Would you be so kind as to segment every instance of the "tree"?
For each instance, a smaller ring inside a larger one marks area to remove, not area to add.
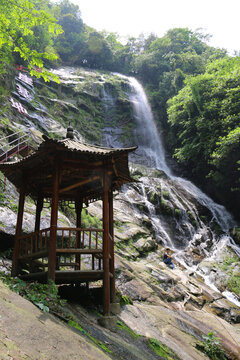
[[[192,174],[195,180],[199,183],[206,183],[206,177],[214,179],[214,191],[218,198],[222,200],[221,196],[231,202],[233,207],[236,202],[236,196],[240,196],[239,187],[239,169],[240,149],[239,145],[240,137],[240,130],[239,126],[240,114],[240,57],[230,58],[226,56],[225,58],[216,60],[207,65],[205,73],[200,75],[188,77],[182,90],[174,97],[168,101],[168,119],[170,126],[170,142],[176,159],[184,165],[187,169],[191,169]],[[236,191],[232,196],[232,190]]]
[[[45,49],[37,48],[35,35],[38,34],[39,39],[43,39],[46,33],[54,36],[62,32],[61,26],[56,23],[56,19],[47,12],[41,9],[40,6],[41,0],[35,0],[38,4],[38,10],[32,1],[26,0],[1,0],[0,7],[0,55],[1,59],[0,66],[0,72],[3,72],[6,64],[12,64],[16,57],[16,53],[20,56],[28,67],[31,75],[44,78],[44,80],[48,81],[50,76],[56,80],[58,78],[44,68],[44,60],[53,60],[57,58],[57,56],[52,49],[45,47]],[[45,44],[45,45],[49,45],[49,37]],[[41,72],[36,71],[36,67],[41,69]],[[43,0],[45,6],[47,1]]]

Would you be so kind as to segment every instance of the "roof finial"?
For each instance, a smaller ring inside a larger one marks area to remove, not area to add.
[[[74,136],[73,129],[71,125],[71,123],[69,123],[67,130],[66,138],[73,139],[74,139]]]

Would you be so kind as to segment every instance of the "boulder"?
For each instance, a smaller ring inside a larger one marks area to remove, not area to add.
[[[143,238],[140,238],[136,243],[135,241],[134,245],[139,252],[140,253],[144,253],[152,251],[155,249],[156,249],[157,245],[155,240],[149,237],[147,239]]]
[[[238,306],[234,306],[234,304],[226,299],[224,298],[220,299],[219,299],[210,304],[209,303],[209,308],[210,308],[212,312],[229,322],[238,323],[240,323],[240,309]]]
[[[128,282],[119,284],[118,287],[122,294],[123,295],[127,296],[133,301],[145,301],[153,294],[153,290],[140,280],[135,278]]]

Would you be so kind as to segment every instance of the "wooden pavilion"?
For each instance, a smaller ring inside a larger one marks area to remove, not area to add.
[[[108,316],[110,312],[110,303],[115,301],[114,256],[113,201],[113,191],[119,189],[122,184],[132,181],[128,167],[128,153],[137,148],[106,148],[79,142],[74,139],[72,128],[68,128],[67,137],[62,140],[53,140],[43,135],[44,140],[36,151],[32,155],[17,161],[0,164],[0,170],[16,187],[20,193],[16,229],[12,271],[12,276],[18,276],[27,281],[36,280],[42,282],[53,280],[56,284],[79,283],[103,280],[104,306],[104,315]],[[83,206],[98,200],[102,200],[102,229],[81,227],[81,213]],[[26,194],[36,201],[35,232],[28,234],[23,234],[22,230],[24,218],[24,204]],[[58,227],[58,206],[62,203],[74,203],[76,214],[76,227]],[[50,202],[51,210],[51,217],[49,227],[44,229],[40,228],[41,213],[45,202]]]

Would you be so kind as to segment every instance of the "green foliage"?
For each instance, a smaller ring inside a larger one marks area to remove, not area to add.
[[[162,191],[162,195],[164,198],[169,200],[170,198],[170,193],[168,191],[164,190]]]
[[[168,215],[172,215],[172,208],[169,206],[167,204],[163,197],[161,197],[160,200],[160,208],[163,214]]]
[[[151,338],[148,340],[148,344],[151,349],[159,356],[162,358],[160,359],[172,360],[176,360],[179,358],[166,346],[161,344],[157,339]]]
[[[230,269],[228,268],[233,264],[238,262],[239,260],[237,256],[236,257],[226,256],[223,261],[223,264],[220,266],[222,270],[226,271]]]
[[[0,274],[0,278],[11,290],[29,300],[44,312],[54,311],[55,312],[62,312],[62,309],[65,304],[65,300],[62,300],[58,294],[57,288],[53,281],[48,284],[41,284],[37,282],[28,283],[18,278],[13,278],[9,275],[5,275],[2,271]]]
[[[168,120],[171,127],[169,138],[171,142],[171,147],[175,149],[174,154],[175,158],[187,168],[191,170],[192,174],[200,181],[206,181],[206,176],[211,176],[219,192],[225,193],[229,197],[232,190],[239,191],[240,176],[239,172],[240,130],[239,126],[240,112],[240,57],[232,58],[225,57],[208,63],[205,73],[192,77],[188,77],[185,81],[185,87],[174,97],[168,101]]]
[[[181,209],[175,208],[174,211],[175,216],[178,218],[180,218],[181,214]]]
[[[82,227],[89,228],[89,227],[96,228],[101,228],[102,226],[102,222],[98,219],[100,218],[95,217],[88,213],[87,209],[84,208],[82,211]]]
[[[227,288],[238,296],[240,296],[240,275],[239,271],[234,270],[236,269],[238,269],[234,266],[239,264],[239,260],[237,256],[226,256],[224,259],[222,264],[218,266],[221,267],[219,268],[226,272],[227,280]]]
[[[121,306],[128,305],[132,305],[133,303],[132,299],[127,295],[121,295],[120,300],[120,304]]]
[[[192,225],[195,226],[196,226],[196,221],[194,215],[191,211],[187,211],[187,214]]]
[[[6,196],[4,189],[4,181],[1,177],[0,179],[0,204],[3,204],[5,202]],[[0,173],[1,175],[3,174],[1,173]]]
[[[203,341],[199,341],[197,344],[197,348],[206,354],[210,359],[215,360],[226,360],[226,358],[224,354],[224,351],[222,350],[220,342],[218,338],[214,336],[213,332],[209,332],[208,335],[202,335]]]
[[[1,58],[0,67],[0,73],[4,71],[5,64],[12,64],[18,55],[28,67],[31,75],[44,78],[44,80],[48,81],[50,77],[57,81],[57,77],[52,74],[44,68],[44,60],[53,60],[57,58],[57,56],[52,48],[51,37],[58,35],[62,32],[61,26],[57,24],[55,18],[51,16],[49,12],[35,6],[34,1],[24,0],[1,0],[0,7],[0,54]],[[40,68],[41,72],[35,70],[35,67]],[[43,46],[38,47],[38,44],[42,44]]]
[[[210,163],[216,168],[210,174],[214,179],[217,183],[226,181],[225,178],[227,173],[231,172],[231,191],[240,191],[240,173],[239,162],[240,142],[240,127],[236,127],[234,130],[230,131],[227,135],[222,137],[220,136],[218,141],[216,143],[215,151],[211,154],[211,158]]]
[[[228,280],[227,285],[230,291],[231,291],[237,295],[239,298],[240,294],[240,273],[236,274],[235,275],[231,274]]]

